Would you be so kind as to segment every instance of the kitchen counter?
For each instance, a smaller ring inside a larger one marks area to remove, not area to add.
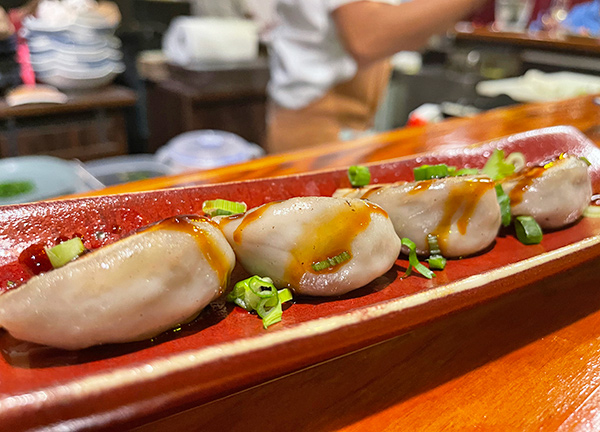
[[[598,429],[600,392],[600,258],[486,303],[436,320],[390,340],[299,371],[208,403],[167,417],[158,413],[139,426],[138,431],[186,430],[219,431],[379,431],[392,430],[415,431],[589,431]],[[457,149],[483,141],[533,129],[566,124],[577,128],[600,146],[600,109],[592,96],[553,103],[531,104],[490,111],[472,118],[456,119],[419,128],[398,130],[354,141],[268,157],[220,169],[142,181],[108,188],[96,193],[117,193],[276,176],[385,160],[433,150]]]

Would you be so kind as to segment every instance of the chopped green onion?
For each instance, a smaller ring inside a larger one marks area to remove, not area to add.
[[[443,164],[436,165],[424,165],[414,168],[413,170],[415,181],[429,180],[432,179],[448,177],[449,175],[449,170],[447,165]]]
[[[510,198],[504,191],[501,185],[497,184],[495,187],[497,198],[498,203],[500,207],[502,225],[506,227],[510,225],[512,217],[510,205]]]
[[[266,277],[262,278],[256,275],[236,283],[233,289],[227,296],[227,301],[232,302],[248,311],[255,311],[262,318],[264,329],[277,322],[281,321],[282,312],[282,308],[281,304],[292,299],[292,295],[290,289],[283,289],[278,291],[270,278]]]
[[[238,214],[243,213],[247,210],[246,204],[242,202],[238,202],[230,201],[222,199],[217,199],[215,200],[208,200],[203,202],[202,208],[203,212],[211,216],[230,215]]]
[[[590,166],[592,165],[590,161],[585,157],[584,156],[580,156],[579,159],[586,163],[589,167]]]
[[[437,236],[430,234],[427,237],[430,252],[430,256],[428,262],[430,269],[442,270],[445,268],[447,260],[442,256],[441,251],[438,244]]]
[[[479,170],[474,168],[464,168],[459,170],[455,173],[455,176],[478,175],[476,174],[479,174]]]
[[[284,303],[293,299],[292,293],[289,289],[285,288],[284,289],[278,290],[278,296],[281,303]]]
[[[514,168],[514,171],[519,171],[526,166],[526,159],[522,152],[513,152],[508,155],[504,161],[508,164],[512,164]]]
[[[600,218],[600,206],[593,205],[589,205],[583,212],[583,216],[593,218]]]
[[[522,243],[527,245],[538,244],[542,241],[543,235],[541,228],[532,216],[518,216],[515,220],[515,229],[518,240]]]
[[[266,329],[271,325],[281,321],[282,313],[282,307],[281,302],[276,298],[271,299],[263,299],[259,304],[256,310],[257,314],[262,318],[264,328]]]
[[[407,238],[401,238],[402,245],[409,249],[409,265],[405,274],[408,277],[412,272],[412,267],[414,269],[425,277],[430,279],[436,275],[429,269],[419,262],[416,253],[416,246],[414,242]]]
[[[81,255],[85,250],[82,240],[78,237],[75,237],[50,248],[45,248],[45,251],[54,269],[61,267]]]
[[[347,174],[350,182],[353,187],[360,187],[365,186],[369,184],[371,180],[371,175],[368,167],[364,166],[355,165],[349,167]]]
[[[437,236],[430,234],[428,234],[427,239],[429,247],[430,253],[430,255],[441,255],[441,251],[439,248],[438,239],[437,241]]]
[[[445,268],[447,261],[442,255],[432,255],[428,260],[428,262],[430,269],[438,270],[442,270]]]
[[[329,258],[311,265],[314,271],[318,272],[330,268],[347,261],[351,259],[351,255],[348,251],[344,251],[336,256]]]
[[[511,163],[507,163],[504,157],[504,151],[496,149],[492,154],[486,163],[483,169],[482,168],[482,173],[488,176],[494,180],[499,180],[513,174],[515,170],[515,166]]]

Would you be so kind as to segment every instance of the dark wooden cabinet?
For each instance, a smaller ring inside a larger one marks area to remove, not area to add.
[[[267,103],[266,88],[269,76],[267,58],[261,58],[254,62],[230,65],[226,68],[190,71],[174,66],[169,66],[167,77],[160,80],[147,80],[146,91],[149,133],[148,151],[153,152],[177,135],[189,131],[203,129],[214,129],[228,131],[239,135],[246,140],[260,145],[264,145],[266,134],[266,107]]]

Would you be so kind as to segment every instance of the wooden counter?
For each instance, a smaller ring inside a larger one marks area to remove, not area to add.
[[[600,107],[594,101],[594,97],[582,97],[575,99],[550,103],[517,105],[511,108],[488,111],[473,118],[454,119],[420,128],[405,128],[350,142],[333,143],[325,147],[302,150],[295,152],[270,156],[238,165],[233,165],[208,171],[202,171],[162,178],[147,180],[110,187],[92,193],[98,195],[172,187],[241,180],[291,174],[337,167],[345,167],[353,164],[373,162],[439,149],[454,148],[472,144],[529,130],[559,125],[571,125],[578,128],[600,146]]]
[[[600,259],[477,307],[448,316],[393,339],[181,413],[139,427],[139,431],[185,430],[190,431],[396,431],[594,431],[600,428],[600,314]],[[590,96],[562,102],[526,105],[488,112],[471,119],[459,119],[415,129],[404,129],[349,143],[337,143],[325,147],[270,157],[216,170],[133,183],[103,190],[111,193],[272,176],[381,160],[437,149],[455,148],[531,129],[565,124],[577,127],[600,146],[600,108]]]
[[[494,31],[486,27],[481,27],[456,32],[455,37],[458,42],[483,43],[501,45],[517,46],[523,48],[531,48],[572,53],[584,54],[592,56],[600,56],[600,40],[593,38],[573,36],[563,36],[559,37],[550,35],[546,32],[521,32],[519,33]]]

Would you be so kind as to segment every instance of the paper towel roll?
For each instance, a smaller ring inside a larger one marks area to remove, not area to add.
[[[179,17],[173,20],[163,39],[163,50],[166,56],[171,62],[183,66],[191,66],[206,63],[220,63],[238,61],[248,61],[258,58],[258,31],[257,26],[254,22],[249,20],[222,18],[192,17]]]

